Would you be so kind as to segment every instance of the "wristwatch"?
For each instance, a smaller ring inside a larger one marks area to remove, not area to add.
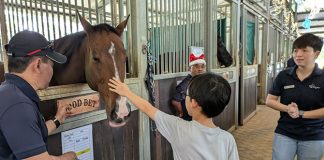
[[[61,124],[60,122],[55,116],[52,118],[51,117],[51,121],[52,119],[57,129]]]
[[[304,111],[303,110],[299,110],[299,117],[302,118],[304,117]]]

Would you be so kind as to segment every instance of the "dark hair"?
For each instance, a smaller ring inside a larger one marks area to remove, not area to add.
[[[41,58],[42,62],[47,62],[49,59],[45,56],[39,56],[23,57],[16,57],[8,56],[8,70],[11,74],[11,72],[17,73],[21,73],[25,71],[28,66],[32,61],[33,60],[37,58]]]
[[[307,33],[299,37],[294,41],[293,45],[293,49],[307,48],[306,47],[308,46],[313,48],[315,52],[316,51],[321,51],[323,44],[323,40],[319,37],[315,35],[310,33]]]
[[[221,76],[214,73],[208,72],[193,77],[189,85],[189,95],[190,99],[195,99],[200,106],[202,107],[203,114],[204,114],[209,118],[214,117],[218,115],[224,110],[230,99],[231,93],[231,88],[228,82]]]

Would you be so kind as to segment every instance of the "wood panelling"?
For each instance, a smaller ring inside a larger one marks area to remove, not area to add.
[[[231,98],[228,105],[227,106],[222,113],[214,118],[213,119],[215,124],[221,128],[225,130],[227,130],[231,128],[231,127],[235,125],[235,94],[236,90],[235,89],[235,83],[231,83],[231,90],[232,88]]]
[[[244,102],[244,119],[248,118],[256,109],[257,101],[256,97],[257,93],[257,77],[250,77],[252,78],[245,79],[244,82],[244,96],[243,94]],[[241,96],[242,98],[242,95]]]
[[[109,126],[107,120],[100,121],[93,124],[93,137],[94,159],[97,160],[139,160],[139,132],[138,128],[139,116],[139,111],[136,110],[132,112],[129,120],[125,126],[118,128],[113,128]],[[58,155],[62,154],[61,134],[57,134],[49,136],[48,141],[48,150],[50,154],[54,155]]]

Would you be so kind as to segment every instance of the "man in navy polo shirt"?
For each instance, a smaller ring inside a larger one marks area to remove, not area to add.
[[[272,160],[293,160],[296,155],[297,155],[298,160],[319,160],[324,154],[324,74],[323,70],[319,68],[315,62],[315,60],[319,55],[323,45],[322,39],[312,34],[305,34],[295,40],[293,44],[293,58],[296,64],[296,66],[281,71],[278,75],[267,97],[266,105],[276,110],[280,111],[280,118],[275,133],[272,150]]]
[[[185,93],[186,93],[189,82],[192,78],[192,77],[206,72],[206,62],[204,58],[204,54],[202,49],[201,51],[198,47],[197,50],[193,50],[191,54],[190,52],[189,59],[189,69],[190,73],[177,85],[175,90],[175,94],[172,99],[171,102],[172,105],[176,111],[179,117],[183,118],[184,120],[191,121],[192,117],[189,115],[185,105]]]
[[[48,134],[56,129],[66,118],[66,108],[62,107],[58,108],[56,115],[52,120],[45,121],[39,110],[39,98],[36,92],[36,90],[47,88],[53,74],[53,66],[54,62],[61,63],[66,63],[66,56],[56,52],[52,48],[52,44],[48,42],[44,36],[35,32],[25,30],[14,35],[5,47],[8,57],[8,67],[9,73],[5,75],[5,81],[1,84],[0,89],[0,159],[13,160],[27,159],[28,160],[43,160],[62,159],[71,160],[76,159],[76,154],[73,152],[69,152],[59,156],[52,156],[48,154],[46,143]]]

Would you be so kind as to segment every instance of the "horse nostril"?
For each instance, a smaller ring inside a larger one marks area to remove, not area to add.
[[[123,121],[123,119],[122,118],[118,118],[113,121],[116,123],[122,123]]]

